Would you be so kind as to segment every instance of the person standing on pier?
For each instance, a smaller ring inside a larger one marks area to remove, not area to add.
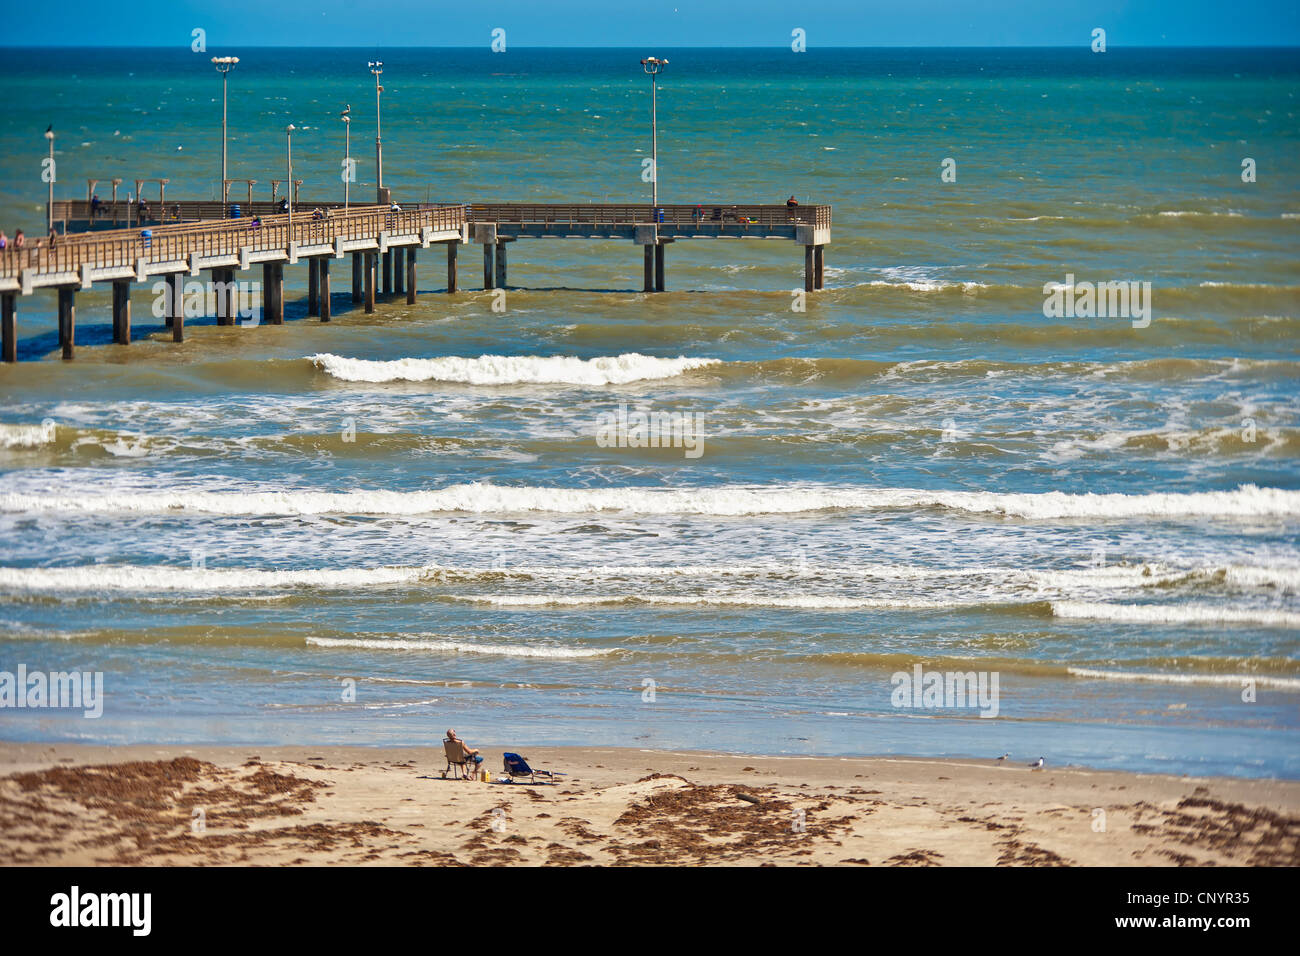
[[[8,245],[8,239],[4,231],[0,228],[0,252],[6,249]]]
[[[18,229],[15,234],[14,241],[14,248],[20,250],[25,247],[25,237],[23,229]]]

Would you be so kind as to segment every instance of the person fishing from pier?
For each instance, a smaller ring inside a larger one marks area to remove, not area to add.
[[[15,249],[23,249],[25,246],[25,235],[23,229],[18,229],[15,234],[13,244]]]
[[[102,203],[98,194],[93,194],[90,203],[90,210],[92,220],[100,215]]]
[[[8,238],[3,230],[0,230],[0,252],[6,249],[9,242]]]

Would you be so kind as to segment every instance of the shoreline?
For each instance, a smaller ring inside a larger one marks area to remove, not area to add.
[[[1300,865],[1300,781],[1145,774],[1080,768],[1031,770],[1023,762],[953,758],[764,756],[610,747],[541,747],[522,750],[532,767],[565,772],[555,785],[444,780],[442,748],[353,745],[322,747],[10,744],[0,744],[0,863],[15,865],[375,864],[380,865]],[[501,749],[475,742],[494,778],[501,768]]]

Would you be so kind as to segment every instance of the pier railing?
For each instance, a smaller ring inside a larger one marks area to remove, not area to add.
[[[201,200],[151,201],[142,209],[138,202],[123,200],[101,200],[97,205],[88,200],[57,200],[51,205],[52,221],[57,224],[89,223],[91,228],[100,229],[108,226],[129,228],[231,218],[230,211],[237,206],[240,218],[265,217],[283,214],[281,200],[258,200],[251,202],[233,198],[227,203]],[[345,203],[330,201],[313,202],[297,200],[294,208],[343,209]],[[364,209],[368,203],[352,203],[350,209]]]
[[[323,210],[320,219],[312,211],[281,215],[70,234],[23,249],[8,248],[0,253],[0,277],[18,278],[25,269],[34,269],[39,273],[76,273],[84,263],[99,268],[136,265],[142,258],[147,264],[188,260],[191,254],[207,257],[239,254],[245,248],[255,251],[286,249],[292,241],[304,246],[327,244],[337,239],[352,240],[375,239],[382,231],[394,235],[418,234],[423,227],[442,232],[457,229],[467,220],[463,204],[429,205],[395,211],[385,206],[354,207],[346,213],[336,209]]]
[[[791,224],[811,224],[829,229],[831,222],[831,205],[751,205],[710,203],[692,204],[556,204],[522,203],[473,203],[468,206],[469,222],[526,223],[590,225],[619,225],[657,223],[684,225],[704,223],[749,224],[764,226],[787,226]]]

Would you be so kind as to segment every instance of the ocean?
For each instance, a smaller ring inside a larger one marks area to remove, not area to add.
[[[148,284],[133,288],[136,343],[111,346],[108,286],[79,294],[76,361],[58,361],[52,293],[19,298],[19,364],[0,367],[0,670],[103,672],[103,713],[0,706],[0,738],[12,741],[437,745],[445,730],[507,748],[575,744],[770,754],[999,756],[1105,769],[1300,778],[1300,57],[1295,50],[1112,49],[649,50],[671,60],[659,82],[659,200],[668,203],[832,203],[825,290],[801,300],[803,251],[791,242],[691,241],[668,246],[665,294],[641,294],[641,251],[630,242],[515,242],[503,310],[479,287],[475,246],[461,256],[461,292],[447,296],[442,256],[422,253],[417,304],[394,297],[369,317],[350,304],[344,268],[328,326],[306,316],[306,268],[286,269],[286,325],[245,328],[189,318],[183,346],[164,337]],[[385,181],[398,201],[648,202],[649,84],[633,51],[510,50],[7,50],[0,80],[0,228],[43,235],[45,126],[56,130],[57,198],[84,198],[86,179],[168,178],[168,199],[217,197],[222,86],[207,57],[231,52],[229,176],[256,179],[255,199],[284,177],[284,127],[291,121],[303,202],[342,198],[343,106],[352,105],[353,199],[373,197],[374,83],[365,63],[382,57]],[[1093,282],[1132,288],[1131,315],[1050,308]],[[968,674],[994,693],[993,704],[899,693],[936,675]],[[661,448],[641,442],[640,414],[672,426]]]

